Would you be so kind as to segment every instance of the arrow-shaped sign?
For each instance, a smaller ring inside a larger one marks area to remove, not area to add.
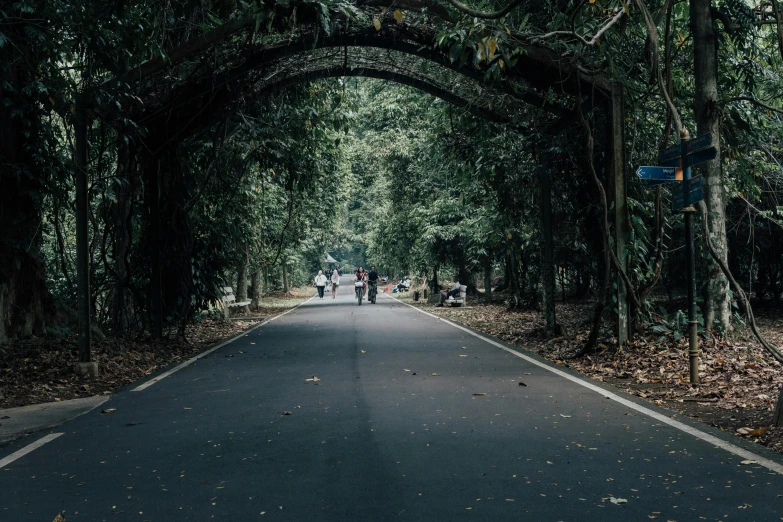
[[[677,162],[677,166],[679,166],[679,160],[681,152],[681,148],[679,144],[668,147],[668,148],[660,152],[658,158],[659,163],[664,164],[668,164],[669,161],[676,160]]]
[[[658,158],[660,164],[668,166],[675,166],[675,160],[678,167],[681,154],[681,144],[675,144],[660,152]],[[707,133],[687,142],[687,150],[686,154],[690,155],[696,152],[712,147],[712,137],[711,133]],[[689,165],[694,165],[703,161],[708,161],[713,158],[689,163]]]
[[[644,166],[640,166],[636,172],[640,179],[645,180],[659,180],[664,182],[677,181],[682,181],[682,170],[676,167]]]
[[[688,180],[684,181],[682,185],[675,188],[672,192],[672,206],[673,210],[678,210],[690,206],[703,199],[703,185],[701,176],[697,176]]]
[[[686,166],[692,166],[715,159],[717,156],[717,149],[713,146],[694,153],[689,153],[685,158],[686,162]],[[666,161],[661,161],[661,166],[674,167],[680,167],[680,158],[679,156]]]
[[[692,153],[712,146],[712,137],[711,133],[706,133],[688,142],[688,152]]]

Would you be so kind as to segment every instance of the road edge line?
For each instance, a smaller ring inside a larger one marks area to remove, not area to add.
[[[13,453],[2,459],[0,459],[0,469],[2,469],[9,464],[28,454],[49,442],[65,434],[60,432],[58,433],[51,433],[32,443],[27,445]]]
[[[728,442],[694,427],[671,418],[620,396],[612,392],[569,373],[563,371],[547,363],[521,353],[498,342],[457,323],[431,313],[427,312],[393,297],[388,296],[398,302],[428,316],[433,317],[520,358],[593,391],[603,395],[607,398],[656,420],[747,460],[752,460],[771,471],[783,475],[783,465]]]
[[[252,327],[229,339],[224,341],[213,347],[187,360],[175,367],[159,375],[132,389],[131,392],[140,392],[178,371],[186,367],[200,359],[254,331],[271,322],[297,309],[312,300],[316,296],[314,295],[290,309],[284,312],[262,322],[257,325]]]

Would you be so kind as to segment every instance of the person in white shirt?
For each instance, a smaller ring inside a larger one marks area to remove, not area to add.
[[[335,268],[332,273],[331,276],[332,295],[333,299],[336,298],[337,292],[340,282],[340,276],[339,272],[337,268]]]
[[[314,282],[318,291],[319,298],[323,300],[325,287],[327,280],[326,276],[323,273],[323,271],[319,270],[318,274],[315,278]]]
[[[447,291],[443,290],[440,291],[441,297],[440,302],[440,306],[443,306],[444,303],[448,301],[453,301],[455,297],[459,296],[461,285],[458,276],[454,276],[454,284],[451,289]]]

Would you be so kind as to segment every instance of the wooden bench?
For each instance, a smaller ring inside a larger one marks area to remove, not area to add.
[[[467,291],[468,286],[464,285],[460,285],[460,291],[459,295],[455,297],[450,301],[446,299],[446,303],[451,305],[453,307],[460,307],[466,305]]]
[[[228,319],[230,308],[241,307],[249,305],[251,302],[250,300],[240,301],[242,302],[237,301],[233,291],[232,287],[223,287],[222,290],[224,294],[222,298],[223,303],[224,307],[224,314]]]

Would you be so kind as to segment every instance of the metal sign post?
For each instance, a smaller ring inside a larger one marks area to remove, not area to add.
[[[693,232],[693,216],[695,212],[692,203],[681,210],[684,216],[686,251],[686,266],[688,281],[688,316],[689,362],[690,384],[699,384],[698,368],[699,364],[699,350],[697,334],[696,305],[695,297],[696,289],[695,266],[695,250]],[[688,160],[689,144],[689,136],[685,134],[681,138],[681,150],[680,163],[683,173],[683,186],[681,187],[684,201],[689,199],[691,179],[691,167]],[[696,141],[704,137],[699,137]]]
[[[688,280],[688,309],[689,371],[691,384],[698,384],[699,350],[697,331],[696,306],[695,249],[693,235],[693,215],[695,211],[693,204],[703,199],[703,185],[701,176],[692,178],[691,166],[716,158],[717,150],[712,144],[712,135],[708,133],[691,140],[686,131],[681,138],[680,144],[672,146],[660,152],[658,159],[661,166],[655,167],[642,166],[637,170],[637,174],[646,184],[651,185],[681,181],[679,185],[672,190],[672,210],[682,210],[684,216],[686,249],[686,268]]]

